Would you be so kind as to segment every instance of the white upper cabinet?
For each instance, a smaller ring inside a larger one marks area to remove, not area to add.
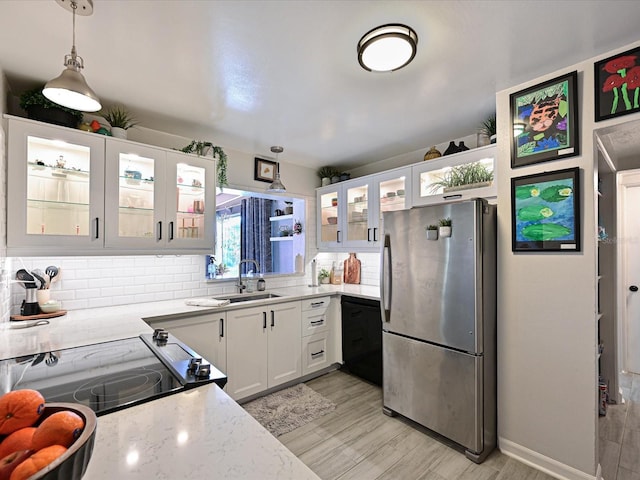
[[[215,162],[210,159],[81,131],[9,117],[8,154],[9,173],[8,192],[8,252],[13,255],[54,255],[150,253],[204,253],[212,251],[214,242],[215,182]]]
[[[410,208],[411,190],[411,168],[407,167],[323,187],[317,190],[318,212],[318,246],[324,249],[345,250],[356,248],[360,251],[377,250],[380,236],[382,212]]]
[[[44,254],[75,254],[78,250],[93,251],[103,248],[104,228],[104,157],[105,137],[27,120],[11,120],[8,127],[7,246],[11,255],[28,255],[35,251]]]
[[[164,150],[121,140],[113,139],[107,142],[106,203],[106,247],[111,248],[168,250],[213,249],[213,225],[215,168],[211,160]]]
[[[414,206],[425,205],[472,198],[486,198],[490,201],[495,200],[497,193],[496,171],[497,147],[495,143],[487,146],[481,147],[412,165],[412,177],[413,197],[412,202]],[[493,173],[492,181],[481,182],[469,185],[457,186],[443,186],[442,184],[451,177],[451,172],[466,176],[473,177],[475,172],[468,170],[473,169],[477,171],[488,171]],[[467,169],[464,173],[461,168]]]

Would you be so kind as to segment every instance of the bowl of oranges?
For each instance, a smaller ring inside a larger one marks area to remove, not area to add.
[[[70,403],[46,403],[40,393],[35,390],[23,389],[9,392],[0,397],[0,480],[79,480],[86,470],[93,448],[96,426],[96,415],[90,408],[80,404]]]

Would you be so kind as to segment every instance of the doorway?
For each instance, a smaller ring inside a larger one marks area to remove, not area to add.
[[[618,290],[618,309],[619,313],[618,332],[618,339],[619,363],[621,370],[640,375],[640,224],[640,170],[618,172],[618,202],[619,206],[618,215],[618,255],[619,261]]]

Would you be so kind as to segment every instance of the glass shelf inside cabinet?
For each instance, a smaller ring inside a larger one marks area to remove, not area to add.
[[[154,233],[155,186],[154,182],[155,168],[155,160],[134,154],[120,153],[119,158],[119,223],[118,228],[120,237],[137,238],[146,238],[153,237]]]
[[[63,141],[27,136],[27,234],[63,235],[89,235],[90,169],[90,147],[72,144]]]
[[[178,217],[178,225],[176,234],[177,238],[185,239],[183,238],[191,238],[200,239],[204,238],[205,233],[204,224],[205,217],[204,214],[196,214],[179,212]]]
[[[321,242],[333,242],[337,240],[338,222],[338,195],[337,191],[322,194],[320,198],[321,228]]]

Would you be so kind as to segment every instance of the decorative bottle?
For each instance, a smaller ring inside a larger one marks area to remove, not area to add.
[[[450,141],[449,145],[448,146],[443,155],[445,156],[448,155],[452,154],[457,153],[460,151],[458,146],[456,145],[454,141]]]
[[[468,148],[464,143],[464,141],[460,141],[458,147],[459,151],[464,151],[469,150],[469,146]]]

